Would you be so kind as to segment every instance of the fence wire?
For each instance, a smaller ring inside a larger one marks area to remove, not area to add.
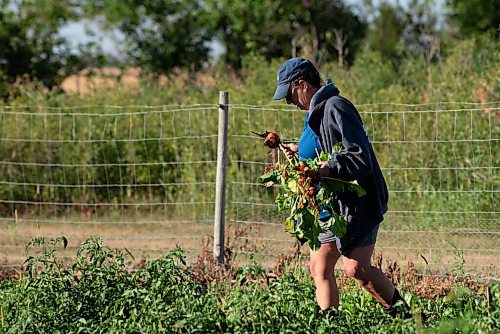
[[[48,237],[66,235],[70,245],[63,255],[69,257],[87,236],[100,236],[110,247],[126,247],[137,258],[151,258],[160,256],[177,245],[183,247],[192,258],[201,252],[213,230],[217,144],[218,106],[208,104],[188,106],[77,106],[73,107],[9,106],[0,107],[0,263],[4,266],[19,266],[26,257],[24,247],[31,238],[42,235]],[[500,103],[441,102],[421,104],[359,104],[359,110],[387,181],[390,194],[389,210],[380,229],[376,251],[393,260],[414,262],[427,270],[445,273],[460,265],[468,272],[494,278],[500,277],[498,262],[500,234],[497,205],[499,189],[498,168]],[[226,214],[228,243],[239,258],[252,257],[263,264],[271,266],[278,256],[292,251],[295,241],[283,230],[283,216],[277,213],[274,197],[279,189],[269,189],[256,182],[266,166],[275,163],[280,157],[267,149],[251,132],[276,131],[284,138],[298,138],[304,125],[304,112],[283,105],[257,106],[234,104],[229,107],[229,122]]]

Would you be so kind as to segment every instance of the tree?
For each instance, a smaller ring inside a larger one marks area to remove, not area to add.
[[[359,48],[366,29],[366,23],[354,13],[351,7],[346,5],[341,0],[316,1],[302,0],[289,1],[281,0],[256,0],[251,2],[244,0],[206,0],[207,7],[213,18],[215,33],[225,47],[225,61],[237,69],[241,67],[241,60],[244,55],[252,52],[260,54],[267,58],[286,57],[301,55],[309,58],[317,64],[326,59],[340,59],[340,62],[352,61],[355,51]]]
[[[450,22],[458,28],[460,32],[466,35],[471,35],[475,33],[480,33],[490,31],[494,31],[498,38],[500,25],[500,13],[498,0],[447,0],[446,4],[450,11]]]
[[[224,47],[225,51],[223,56],[225,63],[238,70],[242,67],[242,58],[249,53],[255,52],[267,57],[283,56],[287,40],[289,39],[289,31],[287,33],[286,18],[278,17],[278,13],[283,11],[279,2],[270,0],[256,0],[252,1],[244,0],[205,0],[207,9],[210,14],[210,21],[213,22],[213,29],[214,37],[219,39]]]
[[[301,53],[305,54],[318,65],[324,60],[331,60],[336,59],[340,64],[353,62],[356,51],[361,47],[362,41],[366,33],[367,24],[361,17],[354,13],[353,8],[341,0],[315,1],[303,0],[292,3],[292,20],[291,24],[292,40],[292,44],[300,49]]]
[[[124,35],[126,40],[129,58],[138,66],[155,74],[168,74],[176,68],[187,68],[192,73],[201,67],[208,59],[209,48],[208,44],[211,39],[210,26],[203,3],[197,0],[89,0],[86,5],[87,15],[93,17],[104,16],[107,28],[118,28]]]
[[[405,17],[402,8],[397,5],[392,5],[385,1],[382,1],[377,8],[372,8],[372,10],[378,12],[372,23],[367,36],[367,43],[370,48],[371,49],[380,53],[384,58],[393,60],[397,58],[398,54],[398,45],[401,41],[405,25]]]
[[[403,40],[408,51],[415,53],[424,53],[429,62],[434,56],[439,56],[439,36],[438,19],[432,7],[433,3],[432,0],[411,0],[408,4],[408,8],[405,12],[405,27],[403,33]]]
[[[57,85],[64,76],[71,72],[76,64],[76,58],[71,55],[66,40],[58,35],[59,28],[70,19],[75,16],[75,8],[70,1],[55,0],[37,1],[8,1],[4,0],[0,4],[0,80],[4,80],[10,84],[21,78],[26,78],[39,81],[49,88]],[[7,92],[5,87],[1,96],[6,98]]]

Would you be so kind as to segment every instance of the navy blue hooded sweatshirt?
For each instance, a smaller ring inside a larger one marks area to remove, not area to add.
[[[356,242],[364,238],[371,230],[383,220],[383,215],[387,211],[388,193],[386,184],[371,144],[368,138],[358,111],[350,101],[339,95],[339,90],[329,81],[325,86],[321,87],[313,97],[310,106],[309,126],[318,137],[323,151],[330,153],[332,158],[328,161],[331,177],[347,181],[357,180],[358,184],[365,189],[366,195],[359,197],[353,192],[348,191],[339,194],[337,203],[332,203],[333,209],[337,212],[347,217],[348,222],[346,235],[340,239],[341,253],[345,255],[354,247]],[[343,151],[335,153],[332,149],[336,143],[343,143]]]

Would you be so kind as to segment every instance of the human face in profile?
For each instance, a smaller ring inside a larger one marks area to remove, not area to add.
[[[292,104],[298,107],[299,109],[307,111],[309,108],[310,102],[310,98],[308,93],[307,95],[308,89],[308,83],[304,80],[300,79],[291,83],[286,97],[287,104]]]

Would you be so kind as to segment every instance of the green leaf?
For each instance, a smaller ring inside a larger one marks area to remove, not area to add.
[[[304,215],[303,213],[303,218],[304,222],[310,225],[313,225],[315,223],[316,219],[315,215],[308,210],[305,210]]]
[[[257,179],[257,182],[262,183],[267,185],[267,184],[271,182],[274,184],[280,183],[281,181],[281,173],[279,170],[275,170],[275,171],[270,172],[261,176]]]
[[[322,178],[321,181],[321,185],[330,193],[334,193],[343,192],[345,183],[339,180],[328,178]]]
[[[288,220],[293,224],[292,227],[291,232],[290,232],[292,236],[295,236],[300,238],[304,238],[304,234],[302,228],[303,222],[303,218],[302,218],[304,210],[302,210],[290,216],[287,220]]]
[[[293,198],[292,198],[286,194],[277,194],[275,201],[277,203],[278,207],[278,212],[282,212],[285,210],[291,210],[292,208],[292,204]]]
[[[359,198],[367,194],[366,193],[365,189],[358,184],[357,181],[352,181],[348,183],[347,187],[349,191],[351,191],[356,192]]]
[[[344,236],[345,236],[347,229],[347,223],[348,223],[344,216],[339,215],[337,214],[333,214],[332,217],[332,222],[334,222],[330,225],[330,229],[334,235],[340,238]],[[336,216],[335,218],[333,217]]]
[[[309,210],[305,210],[305,211],[302,217],[303,218],[301,226],[304,236],[308,241],[310,248],[314,250],[318,250],[321,245],[319,239],[319,235],[322,230],[316,217]]]
[[[340,142],[336,144],[332,147],[332,153],[336,153],[341,152],[344,148],[343,143]]]
[[[331,156],[326,152],[323,152],[319,153],[316,159],[319,162],[327,161],[330,160]]]

